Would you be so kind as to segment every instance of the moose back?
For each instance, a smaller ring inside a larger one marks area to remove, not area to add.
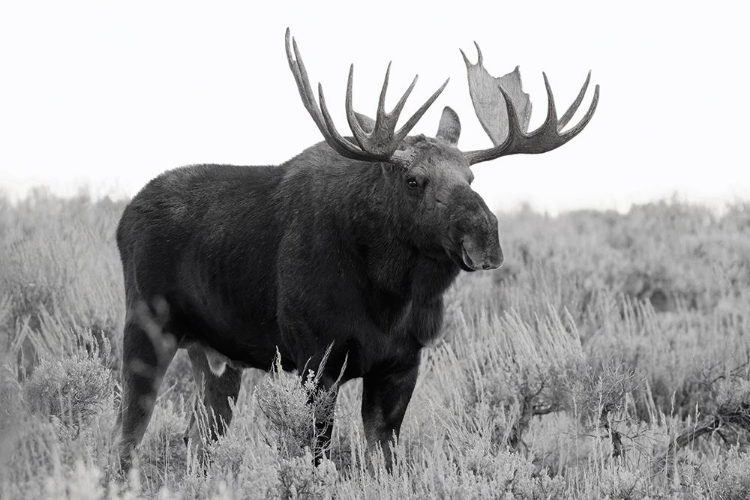
[[[353,72],[350,68],[345,110],[352,137],[342,137],[333,124],[320,85],[316,99],[296,43],[286,31],[286,53],[303,103],[325,139],[280,166],[197,165],[169,170],[148,183],[126,207],[116,235],[123,266],[127,310],[123,350],[123,396],[119,415],[121,467],[127,469],[148,425],[161,381],[178,348],[187,348],[210,422],[211,437],[223,434],[232,417],[232,404],[239,394],[242,368],[270,369],[278,351],[284,370],[318,368],[328,354],[319,382],[334,393],[339,384],[355,378],[363,378],[362,416],[369,447],[381,446],[390,464],[389,440],[397,436],[417,378],[421,350],[439,335],[443,316],[443,293],[461,271],[493,270],[503,263],[496,217],[473,189],[471,165],[513,154],[546,152],[561,146],[584,129],[597,107],[599,88],[581,122],[562,132],[583,100],[589,78],[569,110],[559,119],[547,78],[548,116],[539,130],[527,132],[532,105],[522,89],[518,70],[496,79],[483,68],[481,51],[476,65],[464,57],[475,111],[494,147],[465,153],[457,148],[461,126],[455,111],[445,106],[435,137],[407,135],[445,87],[447,81],[397,130],[397,121],[416,78],[390,113],[384,110],[389,65],[374,120],[352,109]],[[314,449],[318,460],[330,441],[333,413],[320,426]],[[201,438],[194,418],[185,434],[196,444]]]

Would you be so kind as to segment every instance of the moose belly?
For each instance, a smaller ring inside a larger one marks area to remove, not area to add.
[[[239,368],[257,368],[268,370],[272,366],[279,339],[279,328],[274,318],[256,312],[240,309],[236,305],[216,300],[210,302],[181,300],[175,311],[178,328],[185,335],[180,347],[188,347],[193,344],[200,344],[205,353],[211,369],[214,373],[223,371],[227,364]]]

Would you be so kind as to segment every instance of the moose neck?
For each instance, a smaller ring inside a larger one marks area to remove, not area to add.
[[[422,241],[413,220],[414,208],[404,192],[405,178],[398,166],[386,163],[376,164],[354,163],[348,162],[349,174],[344,179],[347,212],[338,210],[337,225],[341,235],[363,266],[368,280],[375,289],[407,299],[424,303],[436,300],[455,279],[460,270],[440,246],[431,246]]]

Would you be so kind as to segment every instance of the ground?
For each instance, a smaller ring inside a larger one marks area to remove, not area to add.
[[[359,415],[360,384],[344,385],[336,409],[336,424],[330,458],[315,469],[309,454],[314,410],[306,401],[323,401],[309,372],[306,385],[290,375],[247,371],[229,436],[209,447],[211,462],[206,471],[184,445],[181,438],[191,414],[194,389],[187,357],[181,352],[169,370],[135,470],[125,479],[114,473],[112,431],[119,392],[119,347],[124,310],[121,272],[113,231],[125,203],[87,198],[61,199],[39,190],[19,204],[0,199],[0,498],[484,498],[529,499],[750,498],[750,252],[750,203],[734,203],[720,214],[674,200],[633,207],[628,213],[581,211],[550,217],[525,209],[498,215],[506,263],[499,271],[463,275],[447,294],[444,337],[423,354],[422,371],[395,452],[397,460],[392,472],[386,472],[380,458],[366,453]]]

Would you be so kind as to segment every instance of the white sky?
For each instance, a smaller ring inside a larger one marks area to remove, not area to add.
[[[601,85],[600,105],[589,127],[570,144],[545,155],[507,157],[475,167],[475,187],[494,209],[512,208],[524,201],[549,212],[582,207],[627,209],[631,203],[673,196],[719,206],[739,199],[750,200],[750,163],[745,141],[750,131],[750,35],[748,9],[742,2],[553,2],[503,1],[412,4],[406,1],[292,3],[288,2],[116,2],[68,0],[62,2],[10,1],[0,2],[0,188],[16,196],[41,183],[60,193],[72,193],[85,184],[95,193],[133,194],[151,178],[167,168],[194,163],[278,164],[321,139],[320,134],[302,105],[285,58],[283,33],[288,25],[298,41],[313,84],[321,80],[340,132],[348,132],[343,106],[349,63],[355,62],[355,110],[373,115],[386,64],[393,59],[389,105],[393,105],[416,72],[421,76],[403,115],[408,116],[449,76],[450,85],[412,132],[434,135],[443,106],[450,105],[458,112],[464,128],[459,146],[464,150],[491,147],[470,104],[461,47],[475,60],[474,39],[483,47],[486,68],[497,77],[520,65],[525,88],[535,104],[532,128],[543,122],[546,105],[541,70],[549,76],[561,112],[571,103],[590,68],[593,82]]]

